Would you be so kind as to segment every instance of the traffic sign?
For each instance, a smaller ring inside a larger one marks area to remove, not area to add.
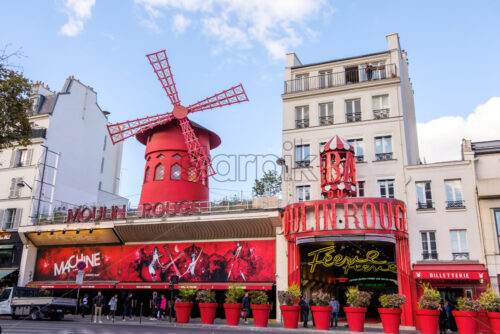
[[[83,270],[79,270],[76,277],[76,281],[75,284],[77,285],[81,285],[83,284],[84,272]]]
[[[86,263],[83,261],[81,261],[77,263],[77,268],[80,270],[84,270],[86,267]]]

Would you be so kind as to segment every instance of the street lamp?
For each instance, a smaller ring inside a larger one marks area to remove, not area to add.
[[[23,188],[21,187],[27,186],[32,192],[33,190],[33,188],[26,183],[26,182],[22,180],[18,182],[17,185],[17,186]]]

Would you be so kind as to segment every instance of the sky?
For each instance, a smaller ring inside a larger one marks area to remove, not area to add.
[[[100,108],[111,112],[109,120],[113,123],[171,111],[170,103],[145,57],[149,53],[166,49],[182,103],[188,105],[240,83],[244,85],[250,102],[193,114],[190,118],[217,133],[223,143],[211,153],[218,173],[210,182],[211,199],[236,196],[250,197],[254,178],[270,167],[281,151],[282,103],[284,60],[286,52],[294,52],[304,64],[388,50],[385,35],[398,31],[402,47],[409,53],[409,73],[413,84],[421,157],[430,162],[460,159],[460,139],[485,140],[500,139],[500,40],[500,1],[386,1],[379,3],[367,1],[285,0],[55,0],[0,0],[0,47],[8,46],[10,50],[21,49],[24,56],[15,61],[32,81],[42,81],[58,92],[69,75],[96,89]],[[144,147],[131,137],[124,144],[120,194],[135,204],[139,199],[144,166]],[[232,161],[243,162],[236,167]]]

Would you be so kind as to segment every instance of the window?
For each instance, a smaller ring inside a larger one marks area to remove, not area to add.
[[[380,161],[389,160],[393,159],[392,146],[392,137],[390,136],[383,136],[379,137],[375,137],[375,155],[376,161]]]
[[[332,87],[333,83],[332,82],[332,71],[330,70],[326,71],[319,71],[319,77],[318,75],[319,83],[319,88],[323,88]]]
[[[11,185],[9,194],[9,198],[11,199],[15,198],[19,198],[20,194],[21,187],[18,185],[23,183],[23,178],[21,177],[19,178],[12,178],[11,181]]]
[[[150,170],[149,166],[148,166],[145,171],[144,182],[145,183],[149,181],[149,178]]]
[[[352,140],[348,140],[348,143],[354,147],[354,150],[357,162],[363,162],[364,160],[364,154],[363,143],[363,139],[350,139]]]
[[[297,189],[297,201],[299,202],[306,201],[310,200],[310,186],[298,186]]]
[[[345,102],[346,112],[346,122],[354,122],[361,121],[361,112],[360,99],[355,99],[357,100],[350,100]]]
[[[466,230],[451,230],[450,233],[452,250],[452,254],[453,260],[468,260],[469,258],[469,254],[467,250],[466,234]]]
[[[0,222],[1,224],[0,229],[5,230],[19,227],[22,215],[22,209],[20,208],[11,208],[4,210],[0,210]]]
[[[438,259],[438,255],[436,249],[436,243],[435,232],[421,232],[422,248],[423,253],[422,254],[424,260],[436,260]]]
[[[295,76],[295,90],[293,91],[305,91],[309,90],[309,75],[307,74],[300,74]]]
[[[107,137],[105,134],[104,140],[103,151],[107,150],[106,149],[107,141]]]
[[[14,249],[0,249],[0,266],[12,266],[14,262]],[[7,291],[7,295],[5,298],[5,293],[2,293],[2,295],[0,295],[0,301],[8,299],[8,298],[10,294],[10,290],[5,290],[3,291]]]
[[[394,198],[394,180],[390,179],[386,179],[388,180],[379,180],[378,182],[380,194],[380,197],[385,198]]]
[[[498,209],[494,209],[493,211],[495,219],[496,226],[497,232],[497,238],[499,242],[499,246],[500,244],[500,208],[496,208]]]
[[[365,197],[365,181],[358,181],[357,193],[357,197]]]
[[[461,185],[461,181],[459,180],[445,180],[445,188],[447,205],[446,208],[448,209],[459,208],[463,208],[464,206],[464,201],[462,195]]]
[[[388,95],[384,95],[380,96],[376,96],[372,97],[372,107],[374,119],[381,119],[388,118],[389,116],[389,110],[390,112],[388,101]]]
[[[155,168],[154,179],[155,181],[159,180],[163,180],[164,178],[164,166],[162,164],[158,164]]]
[[[12,152],[11,158],[10,165],[11,168],[31,165],[32,156],[33,152],[33,149],[24,149],[20,150],[15,148]]]
[[[171,180],[181,180],[181,166],[177,163],[171,166],[171,177],[170,175]]]
[[[295,167],[297,168],[304,167],[308,167],[310,164],[310,147],[307,143],[307,145],[299,145],[295,147]]]
[[[417,201],[417,209],[432,209],[433,207],[432,197],[431,190],[431,183],[429,182],[416,182]]]
[[[321,103],[323,104],[319,104],[319,125],[331,125],[334,123],[333,118],[333,103]]]
[[[346,67],[345,70],[345,80],[346,84],[357,83],[359,82],[359,73],[358,66],[352,66],[350,67]]]
[[[296,128],[302,128],[309,127],[309,107],[307,106],[300,106],[295,108],[296,122]]]
[[[104,157],[103,157],[101,162],[100,173],[103,173],[104,167]]]

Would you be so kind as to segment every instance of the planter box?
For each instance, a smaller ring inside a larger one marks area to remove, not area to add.
[[[268,323],[270,308],[271,310],[271,306],[270,304],[264,305],[257,305],[251,304],[251,309],[253,314],[255,327],[267,327]]]
[[[333,308],[330,306],[310,306],[313,315],[316,328],[316,329],[323,330],[328,330],[329,328],[331,313]]]
[[[500,333],[500,312],[487,312],[487,316],[492,330],[494,334]]]
[[[177,316],[177,322],[180,323],[188,323],[190,318],[191,311],[193,306],[193,302],[176,302],[174,303],[175,307]]]
[[[419,324],[420,330],[422,334],[436,334],[439,329],[439,316],[440,312],[439,310],[435,310],[417,309],[416,311],[417,323]]]
[[[199,305],[201,320],[202,324],[213,324],[215,317],[218,305],[217,303],[199,303]]]
[[[482,310],[478,312],[478,319],[477,317],[478,327],[477,332],[480,333],[488,334],[493,333],[492,329],[489,322],[487,315],[487,312],[483,310]]]
[[[282,315],[283,319],[284,327],[290,329],[296,329],[298,326],[298,322],[300,318],[300,306],[298,305],[289,306],[285,305],[281,305],[280,308]]]
[[[242,304],[225,304],[227,303],[223,304],[226,320],[226,324],[232,326],[236,326],[239,324],[242,308]]]
[[[393,334],[399,333],[399,328],[401,319],[401,315],[402,311],[400,308],[396,309],[384,308],[377,308],[380,315],[384,331],[384,333],[388,333]]]
[[[361,307],[344,307],[349,328],[350,331],[355,332],[363,332],[364,330],[364,324],[367,308]]]
[[[460,334],[476,334],[477,330],[477,322],[478,312],[472,311],[452,311],[454,317]]]

